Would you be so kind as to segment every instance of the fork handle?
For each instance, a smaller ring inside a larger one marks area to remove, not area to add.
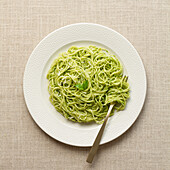
[[[111,104],[108,111],[107,115],[100,129],[100,131],[99,131],[97,136],[89,153],[86,161],[89,163],[92,163],[94,157],[97,151],[102,137],[106,124],[107,121],[113,108],[114,104]]]

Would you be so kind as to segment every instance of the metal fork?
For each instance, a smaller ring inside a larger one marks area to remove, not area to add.
[[[92,163],[94,157],[98,149],[103,133],[108,119],[113,108],[115,104],[116,103],[111,103],[109,107],[109,109],[105,119],[100,129],[96,138],[90,151],[87,158],[86,162],[91,163]],[[122,79],[122,83],[123,81],[127,82],[128,78],[128,76],[124,76]]]

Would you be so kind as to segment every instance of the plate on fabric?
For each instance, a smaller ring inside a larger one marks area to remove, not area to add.
[[[115,115],[109,118],[101,142],[103,144],[115,139],[121,135],[134,123],[141,111],[145,99],[147,86],[146,83],[146,73],[141,58],[131,43],[127,39],[117,32],[107,27],[101,25],[90,23],[78,23],[76,24],[69,25],[56,30],[45,37],[36,47],[33,51],[26,65],[23,82],[23,87],[26,104],[31,115],[34,120],[42,130],[55,139],[66,144],[83,147],[92,146],[95,138],[100,129],[101,125],[95,123],[85,124],[75,123],[66,119],[59,113],[55,109],[49,100],[48,86],[48,82],[46,78],[47,73],[53,61],[57,57],[59,53],[67,51],[68,48],[72,46],[86,46],[93,45],[106,48],[112,53],[116,54],[119,60],[123,65],[125,74],[129,76],[130,92],[130,98],[127,102],[126,109],[122,111],[115,113]]]

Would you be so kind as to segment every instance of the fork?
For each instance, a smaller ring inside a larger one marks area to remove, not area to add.
[[[105,128],[107,121],[113,108],[115,104],[116,103],[111,103],[109,107],[109,109],[105,119],[101,127],[95,140],[93,144],[92,148],[91,148],[87,158],[86,162],[91,163],[92,163],[94,157],[99,147],[100,142]],[[128,76],[124,76],[122,79],[122,83],[123,81],[127,82],[128,78]]]

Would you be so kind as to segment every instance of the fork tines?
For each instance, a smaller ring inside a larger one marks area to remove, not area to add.
[[[128,76],[124,76],[122,80],[123,81],[127,82],[128,78]]]

